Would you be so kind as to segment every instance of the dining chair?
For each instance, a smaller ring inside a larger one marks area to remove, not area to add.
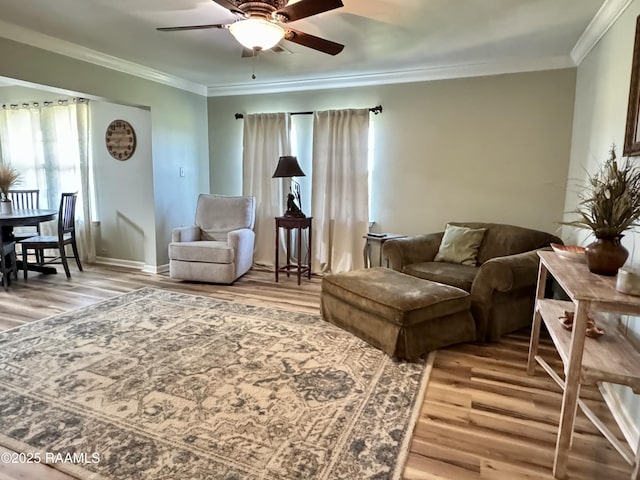
[[[57,235],[51,236],[35,236],[24,240],[20,243],[22,248],[23,265],[24,279],[27,280],[27,262],[28,250],[34,250],[36,254],[36,260],[39,265],[43,265],[46,263],[53,263],[60,259],[65,271],[67,278],[71,277],[69,269],[65,247],[71,245],[77,266],[81,272],[83,269],[80,260],[76,241],[75,226],[75,210],[77,198],[77,192],[71,193],[62,193],[59,209],[58,218],[58,230]],[[44,254],[45,249],[58,249],[59,255],[52,257],[46,257]]]
[[[8,291],[9,281],[9,276],[12,272],[17,281],[17,259],[15,247],[15,241],[3,242],[0,246],[0,272],[2,275],[2,281],[4,289]]]
[[[31,189],[27,190],[8,190],[8,197],[12,202],[14,208],[21,209],[39,209],[39,189]]]
[[[14,209],[39,209],[39,189],[32,189],[28,190],[8,190],[8,197],[12,203]],[[27,231],[14,232],[15,241],[18,242],[36,235],[40,235],[40,224],[37,220],[32,223],[23,225],[22,226],[30,228],[31,230]],[[35,227],[35,231],[31,228]]]

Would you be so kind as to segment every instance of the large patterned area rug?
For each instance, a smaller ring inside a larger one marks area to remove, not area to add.
[[[397,362],[348,333],[323,321],[319,316],[253,306],[149,288],[145,288],[97,304],[0,333],[0,444],[23,454],[12,460],[46,462],[81,479],[204,479],[211,480],[278,479],[399,479],[428,373],[427,363]]]

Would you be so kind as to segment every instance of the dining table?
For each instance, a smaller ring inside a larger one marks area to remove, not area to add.
[[[9,213],[0,213],[0,244],[13,241],[14,237],[13,232],[14,227],[27,226],[32,226],[37,222],[44,222],[56,219],[58,212],[57,210],[43,209],[14,209]],[[57,273],[56,268],[48,265],[39,265],[28,263],[26,270],[49,274],[53,274]],[[17,260],[17,264],[18,270],[23,270],[22,260]],[[38,234],[34,233],[34,236]]]

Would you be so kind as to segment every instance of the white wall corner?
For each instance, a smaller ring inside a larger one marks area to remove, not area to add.
[[[571,57],[578,67],[589,53],[607,32],[633,0],[606,0],[603,4],[585,30],[574,47],[571,52]]]
[[[640,438],[640,433],[624,405],[624,403],[620,397],[617,390],[614,389],[610,383],[599,383],[599,389],[615,420],[632,450],[636,453]]]
[[[142,269],[143,272],[147,273],[158,274],[167,273],[169,270],[169,264],[166,264],[157,266],[153,265],[145,264]]]

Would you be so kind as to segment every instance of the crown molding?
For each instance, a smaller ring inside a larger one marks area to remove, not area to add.
[[[450,65],[400,71],[373,73],[360,75],[342,76],[287,81],[258,84],[253,83],[247,84],[211,86],[207,87],[207,97],[259,94],[357,87],[390,84],[396,84],[459,78],[483,76],[569,68],[575,68],[575,64],[569,55],[526,60],[520,59],[509,59],[499,62],[471,64]]]
[[[589,53],[606,33],[633,0],[606,0],[589,24],[575,45],[571,52],[571,57],[578,67]]]
[[[205,86],[194,82],[56,38],[0,20],[0,36],[15,41],[141,78],[209,97],[316,90],[404,83],[504,74],[575,67],[587,54],[629,4],[633,0],[606,0],[575,46],[570,56],[560,56],[532,59],[513,58],[497,62],[470,64],[447,65],[415,69],[307,79],[299,79],[276,82]]]
[[[205,96],[207,91],[205,86],[147,67],[62,40],[19,26],[0,20],[0,37],[73,58],[100,66],[155,82]]]

